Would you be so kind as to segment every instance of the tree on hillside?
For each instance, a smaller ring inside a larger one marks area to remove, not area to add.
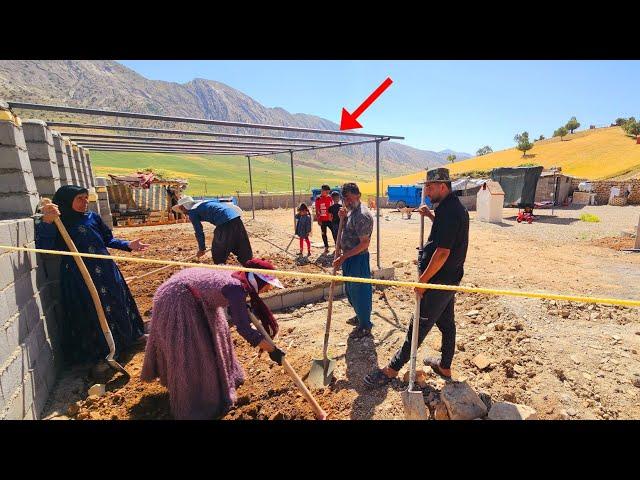
[[[630,117],[627,121],[623,126],[624,131],[628,134],[631,135],[635,136],[640,135],[640,122],[637,122],[634,117]]]
[[[563,126],[554,131],[553,135],[554,137],[559,136],[561,139],[562,142],[563,137],[567,135],[568,133],[568,129],[565,127]]]
[[[580,127],[580,123],[577,120],[575,116],[569,120],[565,126],[565,128],[571,132],[572,135],[576,129]]]
[[[545,138],[545,136],[543,135],[539,135],[541,136],[537,139],[538,141],[546,139]]]
[[[492,148],[489,146],[487,145],[477,150],[476,155],[479,156],[485,155],[493,152]]]
[[[457,157],[453,154],[451,154],[447,156],[447,160],[451,163],[454,163]]]
[[[615,120],[615,125],[620,126],[624,126],[628,119],[620,117]]]
[[[517,144],[516,149],[523,152],[523,157],[525,156],[527,151],[533,148],[533,144],[529,140],[529,135],[526,131],[521,134],[517,134],[514,136],[514,140]]]

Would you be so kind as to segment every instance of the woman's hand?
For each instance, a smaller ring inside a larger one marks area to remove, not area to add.
[[[129,248],[133,251],[142,251],[146,250],[149,246],[149,244],[146,244],[141,241],[141,239],[137,239],[132,241],[129,243]]]
[[[59,209],[57,205],[52,203],[50,203],[43,206],[41,210],[42,214],[43,214],[42,219],[43,222],[50,224],[54,222],[55,218],[59,217],[60,213]]]
[[[258,345],[260,349],[268,352],[270,359],[279,365],[282,365],[282,360],[285,355],[285,352],[281,350],[274,346],[266,340],[262,340]]]

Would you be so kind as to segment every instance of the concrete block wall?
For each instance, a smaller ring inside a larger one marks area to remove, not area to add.
[[[20,119],[16,117],[10,112],[6,103],[0,101],[0,219],[17,218],[34,214],[39,201],[39,197],[27,150],[23,129]]]
[[[59,259],[45,259],[36,254],[28,252],[1,252],[0,260],[0,419],[10,419],[39,418],[51,389],[54,385],[59,364],[59,324],[61,316],[59,280]],[[0,244],[33,248],[35,244],[35,227],[33,217],[0,221]]]
[[[49,395],[54,386],[60,365],[60,325],[63,314],[60,295],[60,257],[23,252],[11,252],[0,249],[0,419],[39,419]],[[35,227],[38,217],[35,213],[41,195],[51,197],[60,183],[86,185],[93,183],[88,167],[83,177],[78,149],[56,132],[52,132],[43,121],[22,121],[9,110],[7,105],[0,100],[0,245],[35,247]]]
[[[64,140],[59,132],[52,130],[52,136],[58,167],[61,186],[64,185],[69,185],[73,183],[71,175],[71,169],[65,146]]]
[[[45,122],[38,120],[25,120],[23,123],[23,129],[32,171],[34,176],[38,192],[41,197],[53,198],[56,191],[61,186],[60,181],[60,177],[56,154],[51,131]]]

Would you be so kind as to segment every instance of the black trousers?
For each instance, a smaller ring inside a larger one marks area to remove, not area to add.
[[[230,253],[234,253],[242,265],[253,257],[252,249],[250,243],[249,238],[240,216],[235,218],[215,228],[211,250],[214,264],[225,264]]]
[[[329,247],[327,233],[327,227],[332,231],[332,235],[333,235],[332,226],[332,222],[330,221],[322,221],[324,222],[320,222],[320,224],[322,235],[323,242],[326,249],[330,248]],[[335,242],[335,234],[334,236],[334,244]]]
[[[454,318],[455,292],[439,290],[427,290],[421,299],[418,338],[418,346],[420,346],[435,323],[442,334],[441,357],[440,364],[442,368],[450,368],[454,355],[456,330]],[[397,372],[410,360],[413,323],[413,318],[410,323],[404,343],[391,360],[388,366]]]

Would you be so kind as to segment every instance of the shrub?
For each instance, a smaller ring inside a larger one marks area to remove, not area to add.
[[[584,213],[586,214],[581,214],[580,219],[581,221],[595,223],[601,222],[598,216],[592,214]]]

